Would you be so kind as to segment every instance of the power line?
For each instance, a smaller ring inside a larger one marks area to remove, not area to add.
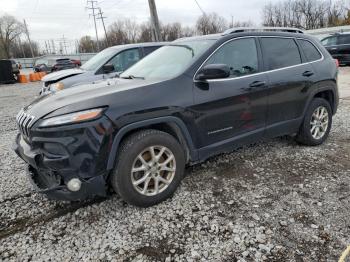
[[[205,11],[204,11],[200,5],[197,0],[194,0],[199,8],[203,14],[204,15],[206,15]]]

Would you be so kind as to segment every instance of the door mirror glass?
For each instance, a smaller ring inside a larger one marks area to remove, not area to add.
[[[106,64],[101,68],[103,69],[103,73],[107,74],[111,73],[115,71],[114,65],[112,64]]]
[[[211,64],[204,66],[198,73],[195,80],[204,80],[215,79],[226,78],[230,76],[230,69],[227,65],[223,64]]]

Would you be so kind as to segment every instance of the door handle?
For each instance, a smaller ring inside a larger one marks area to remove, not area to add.
[[[311,71],[305,71],[302,75],[306,77],[309,77],[313,75],[314,73]]]
[[[251,88],[263,87],[266,86],[266,82],[264,81],[255,81],[248,86]]]
[[[264,87],[266,86],[266,82],[264,81],[255,81],[251,83],[251,85],[250,83],[248,87],[244,87],[243,90],[248,91],[252,91],[252,90],[260,87]]]

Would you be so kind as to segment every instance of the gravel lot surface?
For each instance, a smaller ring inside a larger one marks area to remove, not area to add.
[[[317,147],[306,147],[298,145],[290,138],[281,138],[265,143],[261,143],[210,159],[204,163],[187,169],[187,176],[173,198],[159,205],[146,209],[142,209],[127,205],[115,195],[105,200],[95,200],[82,203],[55,202],[33,192],[25,175],[25,165],[10,148],[16,133],[15,116],[21,107],[29,103],[40,89],[40,84],[0,86],[0,261],[76,261],[80,260],[152,261],[336,261],[350,242],[350,92],[350,68],[341,68],[340,84],[343,97],[329,138],[324,145]]]

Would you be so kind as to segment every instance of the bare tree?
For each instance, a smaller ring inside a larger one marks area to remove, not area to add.
[[[127,19],[125,19],[124,22],[124,28],[126,32],[126,35],[129,40],[129,42],[133,43],[137,42],[140,32],[140,27],[136,22],[135,20]]]
[[[140,25],[140,33],[139,37],[138,42],[152,42],[152,27],[150,23],[151,22],[147,22]]]
[[[91,36],[82,36],[79,42],[79,52],[82,53],[88,53],[95,52],[95,47],[94,49],[95,43],[92,39]]]
[[[233,27],[231,28],[238,27],[250,27],[254,26],[254,23],[251,21],[238,21],[231,23],[229,27]]]
[[[334,1],[330,0],[283,0],[285,1],[273,4],[271,3],[266,4],[262,12],[263,20],[263,24],[267,26],[276,26],[297,27],[307,29],[313,29],[331,26],[349,24],[348,18],[350,14],[347,12],[347,8],[343,0]]]
[[[125,26],[125,21],[120,19],[110,25],[108,31],[108,36],[110,43],[110,44],[115,45],[126,44],[130,43],[130,40],[128,38],[128,37]]]
[[[30,46],[29,42],[27,41],[21,42],[23,41],[15,41],[11,46],[11,53],[13,57],[17,58],[32,57]],[[33,49],[34,56],[38,56],[40,55],[39,50],[39,46],[37,42],[33,41],[31,41],[32,51]]]
[[[204,14],[200,17],[199,18],[196,23],[196,29],[198,33],[198,34],[202,35],[211,34],[222,32],[227,29],[227,22],[225,18],[221,16],[220,16],[216,13],[211,13],[209,14]]]
[[[5,16],[0,17],[0,42],[1,50],[3,50],[3,54],[2,55],[6,58],[10,58],[11,56],[11,48],[15,43],[16,38],[24,32],[24,27],[22,23],[21,23],[12,16],[8,15],[3,15]]]
[[[172,23],[164,26],[161,26],[161,35],[163,40],[166,41],[172,41],[177,39],[183,37],[183,33],[182,26],[180,23]]]

